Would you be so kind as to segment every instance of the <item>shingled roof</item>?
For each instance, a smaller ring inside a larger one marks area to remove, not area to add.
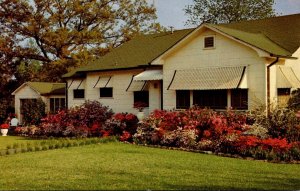
[[[300,47],[300,14],[296,14],[294,15],[290,15],[258,20],[238,22],[237,23],[213,25],[214,24],[205,24],[199,27],[206,26],[224,33],[269,53],[274,56],[289,57]],[[178,43],[194,30],[198,30],[196,29],[188,29],[171,32],[166,32],[157,34],[145,35],[141,35],[115,49],[103,57],[99,59],[91,61],[87,66],[81,67],[66,74],[62,77],[71,77],[80,72],[99,71],[126,69],[130,69],[149,65],[154,60]]]
[[[169,32],[157,33],[159,34],[141,35],[136,37],[130,41],[125,43],[119,47],[115,49],[103,57],[99,59],[91,61],[88,65],[77,69],[66,74],[62,77],[71,77],[77,72],[100,71],[107,70],[126,69],[135,68],[143,66],[147,66],[155,59],[181,40],[191,32],[195,29],[185,29],[183,30],[174,31],[173,33]]]
[[[27,82],[23,84],[11,94],[14,95],[15,95],[16,92],[26,85],[27,85],[41,95],[64,95],[65,93],[65,83],[60,83],[42,82]]]
[[[291,56],[299,48],[300,44],[300,14],[296,14],[294,15],[289,15],[259,20],[245,21],[235,23],[215,25],[209,25],[227,34],[259,48],[275,55],[282,56]]]

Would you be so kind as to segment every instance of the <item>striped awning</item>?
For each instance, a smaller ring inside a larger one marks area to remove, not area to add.
[[[134,81],[134,77],[136,76],[133,75],[129,84],[126,90],[127,91],[142,91],[146,88],[147,82],[148,81]]]
[[[110,76],[106,76],[102,77],[100,76],[96,82],[94,86],[94,88],[98,88],[109,87],[113,87],[112,81],[112,77]]]
[[[277,88],[300,88],[300,81],[296,75],[295,75],[294,71],[291,67],[283,66],[278,66],[277,71],[277,75],[276,80]]]
[[[162,70],[147,70],[143,72],[142,72],[139,74],[135,76],[134,77],[134,81],[142,81],[157,80],[162,80],[163,78],[163,74]]]
[[[205,90],[224,89],[247,88],[247,81],[245,73],[246,73],[246,66],[239,66],[237,67],[229,67],[207,68],[196,69],[182,70],[178,70],[174,72],[174,75],[168,89],[177,90]],[[240,86],[243,84],[243,87]]]
[[[68,89],[84,89],[85,87],[85,83],[84,81],[86,80],[82,79],[73,79],[68,85]]]

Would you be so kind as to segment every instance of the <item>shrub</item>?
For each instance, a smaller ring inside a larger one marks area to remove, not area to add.
[[[196,144],[197,135],[195,130],[187,129],[183,129],[185,130],[179,130],[167,131],[167,132],[163,134],[160,144],[165,146],[176,147],[191,148],[195,148]]]
[[[96,101],[86,101],[83,105],[72,108],[69,110],[64,110],[60,111],[56,114],[52,115],[48,115],[47,117],[42,120],[40,127],[40,134],[49,137],[51,136],[56,137],[82,137],[95,136],[99,136],[104,124],[106,120],[110,118],[113,114],[112,110]]]
[[[250,126],[249,125],[249,130],[246,131],[242,134],[246,135],[250,135],[258,137],[263,139],[268,137],[269,136],[268,134],[268,130],[260,125],[258,124],[254,124]]]
[[[25,101],[22,106],[22,113],[23,117],[22,119],[24,124],[29,125],[35,125],[39,124],[41,120],[45,115],[45,108],[46,106],[42,99],[29,99]]]
[[[137,125],[139,120],[137,118],[134,114],[126,113],[117,113],[110,119],[106,121],[102,134],[103,136],[107,136],[107,134],[115,136],[118,136],[120,141],[132,141],[132,136],[136,133],[137,129]]]
[[[255,125],[260,126],[267,129],[268,130],[268,134],[270,137],[277,138],[281,138],[285,137],[289,142],[300,141],[300,118],[296,116],[296,112],[292,110],[287,108],[275,108],[270,111],[268,117],[265,112],[266,111],[260,110],[258,110],[252,113],[251,116],[255,121]]]
[[[299,160],[300,145],[299,142],[299,120],[291,110],[281,109],[274,110],[269,117],[256,113],[247,114],[243,113],[237,113],[230,111],[221,113],[215,112],[211,110],[195,107],[183,112],[169,111],[154,111],[138,125],[137,132],[134,136],[135,143],[142,144],[149,144],[176,147],[189,148],[210,151],[217,153],[226,153],[248,157],[253,157],[259,159],[266,159],[274,161],[284,161]],[[278,120],[276,123],[276,116]]]
[[[300,89],[298,89],[293,91],[292,92],[291,97],[288,102],[288,108],[293,110],[296,111],[300,110]]]

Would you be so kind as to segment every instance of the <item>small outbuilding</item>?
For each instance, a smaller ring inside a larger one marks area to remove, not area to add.
[[[66,98],[65,93],[66,89],[65,87],[65,83],[60,83],[40,82],[27,82],[23,84],[11,94],[15,96],[15,112],[21,124],[22,122],[22,106],[26,101],[31,100],[36,100],[40,98],[45,102],[46,106],[45,112],[48,113],[53,113],[60,109],[65,108],[66,106]]]

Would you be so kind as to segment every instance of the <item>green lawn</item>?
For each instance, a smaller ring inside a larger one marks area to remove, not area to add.
[[[21,190],[36,189],[62,189],[66,190],[75,189],[131,189],[199,189],[206,189],[221,190],[225,189],[248,190],[262,189],[271,190],[293,190],[300,189],[300,165],[292,164],[276,164],[257,161],[251,161],[221,157],[210,155],[152,148],[138,146],[120,143],[104,143],[106,144],[93,145],[27,153],[5,156],[0,157],[0,164],[1,168],[0,179],[0,190],[15,189]],[[3,137],[0,137],[0,144],[3,145]]]

